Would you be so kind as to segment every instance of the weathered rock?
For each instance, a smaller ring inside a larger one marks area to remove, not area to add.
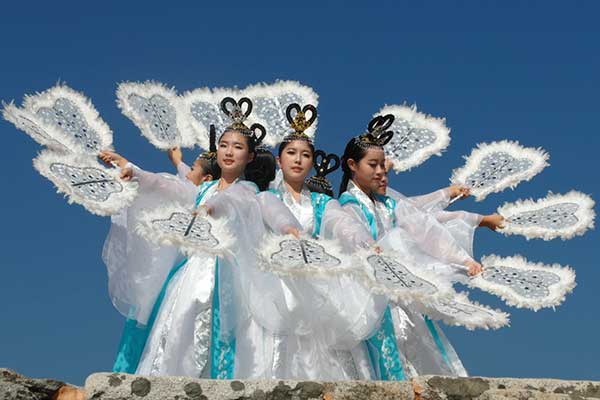
[[[49,400],[53,399],[61,387],[65,386],[65,383],[59,381],[47,379],[33,379],[22,376],[11,370],[0,368],[0,400]]]
[[[229,381],[205,380],[182,377],[138,377],[132,375],[99,373],[91,375],[86,381],[85,388],[89,400],[119,400],[123,399],[144,400],[286,400],[309,400],[313,399],[336,400],[412,400],[414,397],[411,382],[377,382],[357,381],[337,382],[289,381],[279,380],[245,381],[237,380]],[[139,379],[147,380],[149,391],[143,396],[134,393],[133,386],[139,385]],[[120,385],[115,385],[116,380],[120,381]]]
[[[413,380],[423,389],[419,400],[507,400],[560,400],[600,399],[600,382],[580,381],[569,381],[546,379],[484,378],[479,377],[461,378],[455,378],[435,376],[424,376]]]

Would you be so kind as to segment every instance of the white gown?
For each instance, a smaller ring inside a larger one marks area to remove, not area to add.
[[[453,281],[465,279],[465,271],[456,267],[472,259],[472,240],[475,222],[480,217],[469,213],[447,213],[441,209],[447,205],[447,196],[442,191],[415,198],[407,198],[401,195],[392,197],[377,196],[375,202],[350,181],[347,191],[340,198],[343,207],[371,231],[372,235],[383,249],[393,250],[401,254],[405,261],[434,272],[440,277]],[[391,307],[391,313],[398,349],[406,359],[406,375],[424,375],[429,374],[466,376],[467,373],[456,353],[437,324],[408,308],[397,306]]]
[[[341,275],[333,277],[307,277],[282,279],[294,293],[299,294],[300,305],[304,310],[303,314],[313,317],[305,322],[308,327],[307,334],[286,336],[282,357],[287,360],[284,377],[290,379],[348,380],[353,379],[361,379],[368,380],[377,378],[366,348],[361,342],[372,334],[379,324],[387,303],[384,297],[371,294],[370,289],[350,276]],[[323,194],[309,192],[308,188],[304,187],[298,202],[293,198],[282,181],[278,181],[271,191],[261,193],[259,197],[264,207],[263,213],[268,226],[270,220],[284,220],[290,216],[274,213],[271,205],[281,200],[300,224],[300,231],[305,235],[338,239],[347,251],[353,251],[360,246],[367,245],[372,242],[367,232],[341,208],[337,201]]]

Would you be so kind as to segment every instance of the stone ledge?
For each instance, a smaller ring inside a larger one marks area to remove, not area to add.
[[[266,400],[389,400],[509,400],[566,399],[571,400],[600,399],[600,382],[540,379],[484,378],[480,377],[456,378],[436,376],[423,376],[408,382],[351,381],[339,382],[295,381],[278,380],[246,381],[238,380],[228,381],[206,380],[181,377],[146,377],[126,374],[96,373],[87,378],[85,386],[85,398],[92,400]],[[83,391],[55,380],[26,378],[8,369],[0,369],[0,400],[73,400],[83,398]]]
[[[483,378],[479,377],[457,378],[434,376],[423,376],[408,382],[383,382],[361,381],[329,382],[279,380],[275,381],[242,381],[238,380],[228,381],[205,380],[180,377],[145,377],[123,374],[106,374],[101,373],[91,375],[86,382],[85,388],[89,400],[119,400],[123,399],[150,400],[306,400],[314,399],[329,400],[471,400],[479,399],[488,400],[513,399],[517,400],[558,399],[580,400],[587,399],[600,399],[600,383],[585,381],[568,381],[540,379]]]

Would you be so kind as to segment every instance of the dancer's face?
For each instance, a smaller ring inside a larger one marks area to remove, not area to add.
[[[313,152],[307,141],[301,140],[294,140],[286,145],[278,160],[278,164],[282,171],[284,180],[289,183],[303,183],[305,179],[308,175],[313,165]]]
[[[193,164],[190,171],[186,174],[186,178],[190,181],[195,185],[198,186],[205,182],[212,181],[214,177],[210,174],[205,173],[205,170],[201,159],[197,159]]]
[[[236,131],[227,131],[221,136],[217,150],[217,162],[222,171],[222,175],[237,177],[241,176],[247,164],[254,158],[254,154],[249,152],[248,138]]]
[[[386,171],[382,176],[377,190],[377,194],[385,196],[387,192],[388,182],[388,175]]]
[[[380,186],[382,177],[385,173],[385,157],[383,149],[375,148],[370,148],[365,154],[358,162],[352,159],[348,159],[348,165],[352,173],[352,178],[359,187],[368,194],[376,193]]]

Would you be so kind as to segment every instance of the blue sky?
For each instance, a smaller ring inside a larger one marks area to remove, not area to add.
[[[551,167],[518,189],[489,196],[482,204],[466,199],[456,207],[487,214],[506,201],[577,189],[600,199],[596,161],[600,140],[598,120],[600,81],[600,36],[597,21],[600,4],[592,1],[561,2],[430,1],[422,2],[302,2],[295,6],[277,2],[226,2],[226,9],[201,3],[105,2],[6,3],[0,16],[1,55],[0,99],[21,101],[23,94],[44,90],[60,80],[88,95],[114,132],[116,149],[149,170],[170,171],[166,156],[148,144],[114,103],[117,82],[153,79],[183,90],[204,86],[239,86],[278,79],[294,79],[311,86],[320,94],[318,146],[339,153],[350,136],[361,133],[372,114],[385,104],[416,103],[422,111],[445,118],[452,129],[452,143],[443,157],[435,157],[413,171],[391,177],[391,186],[407,194],[422,194],[446,185],[452,169],[462,164],[461,158],[478,142],[509,139],[548,150]],[[111,369],[124,320],[109,303],[105,271],[100,256],[109,221],[68,204],[30,165],[40,147],[6,121],[0,121],[0,134],[4,142],[0,164],[4,186],[0,200],[4,214],[0,242],[2,274],[0,281],[0,365],[30,376],[59,378],[79,385],[92,372]],[[533,261],[568,264],[576,269],[578,287],[558,309],[533,312],[513,309],[482,293],[472,294],[477,300],[512,312],[512,327],[492,332],[448,328],[444,329],[472,375],[600,380],[598,334],[600,319],[598,312],[598,232],[568,241],[532,241],[479,231],[475,244],[476,256],[494,253],[505,256],[521,253]]]

